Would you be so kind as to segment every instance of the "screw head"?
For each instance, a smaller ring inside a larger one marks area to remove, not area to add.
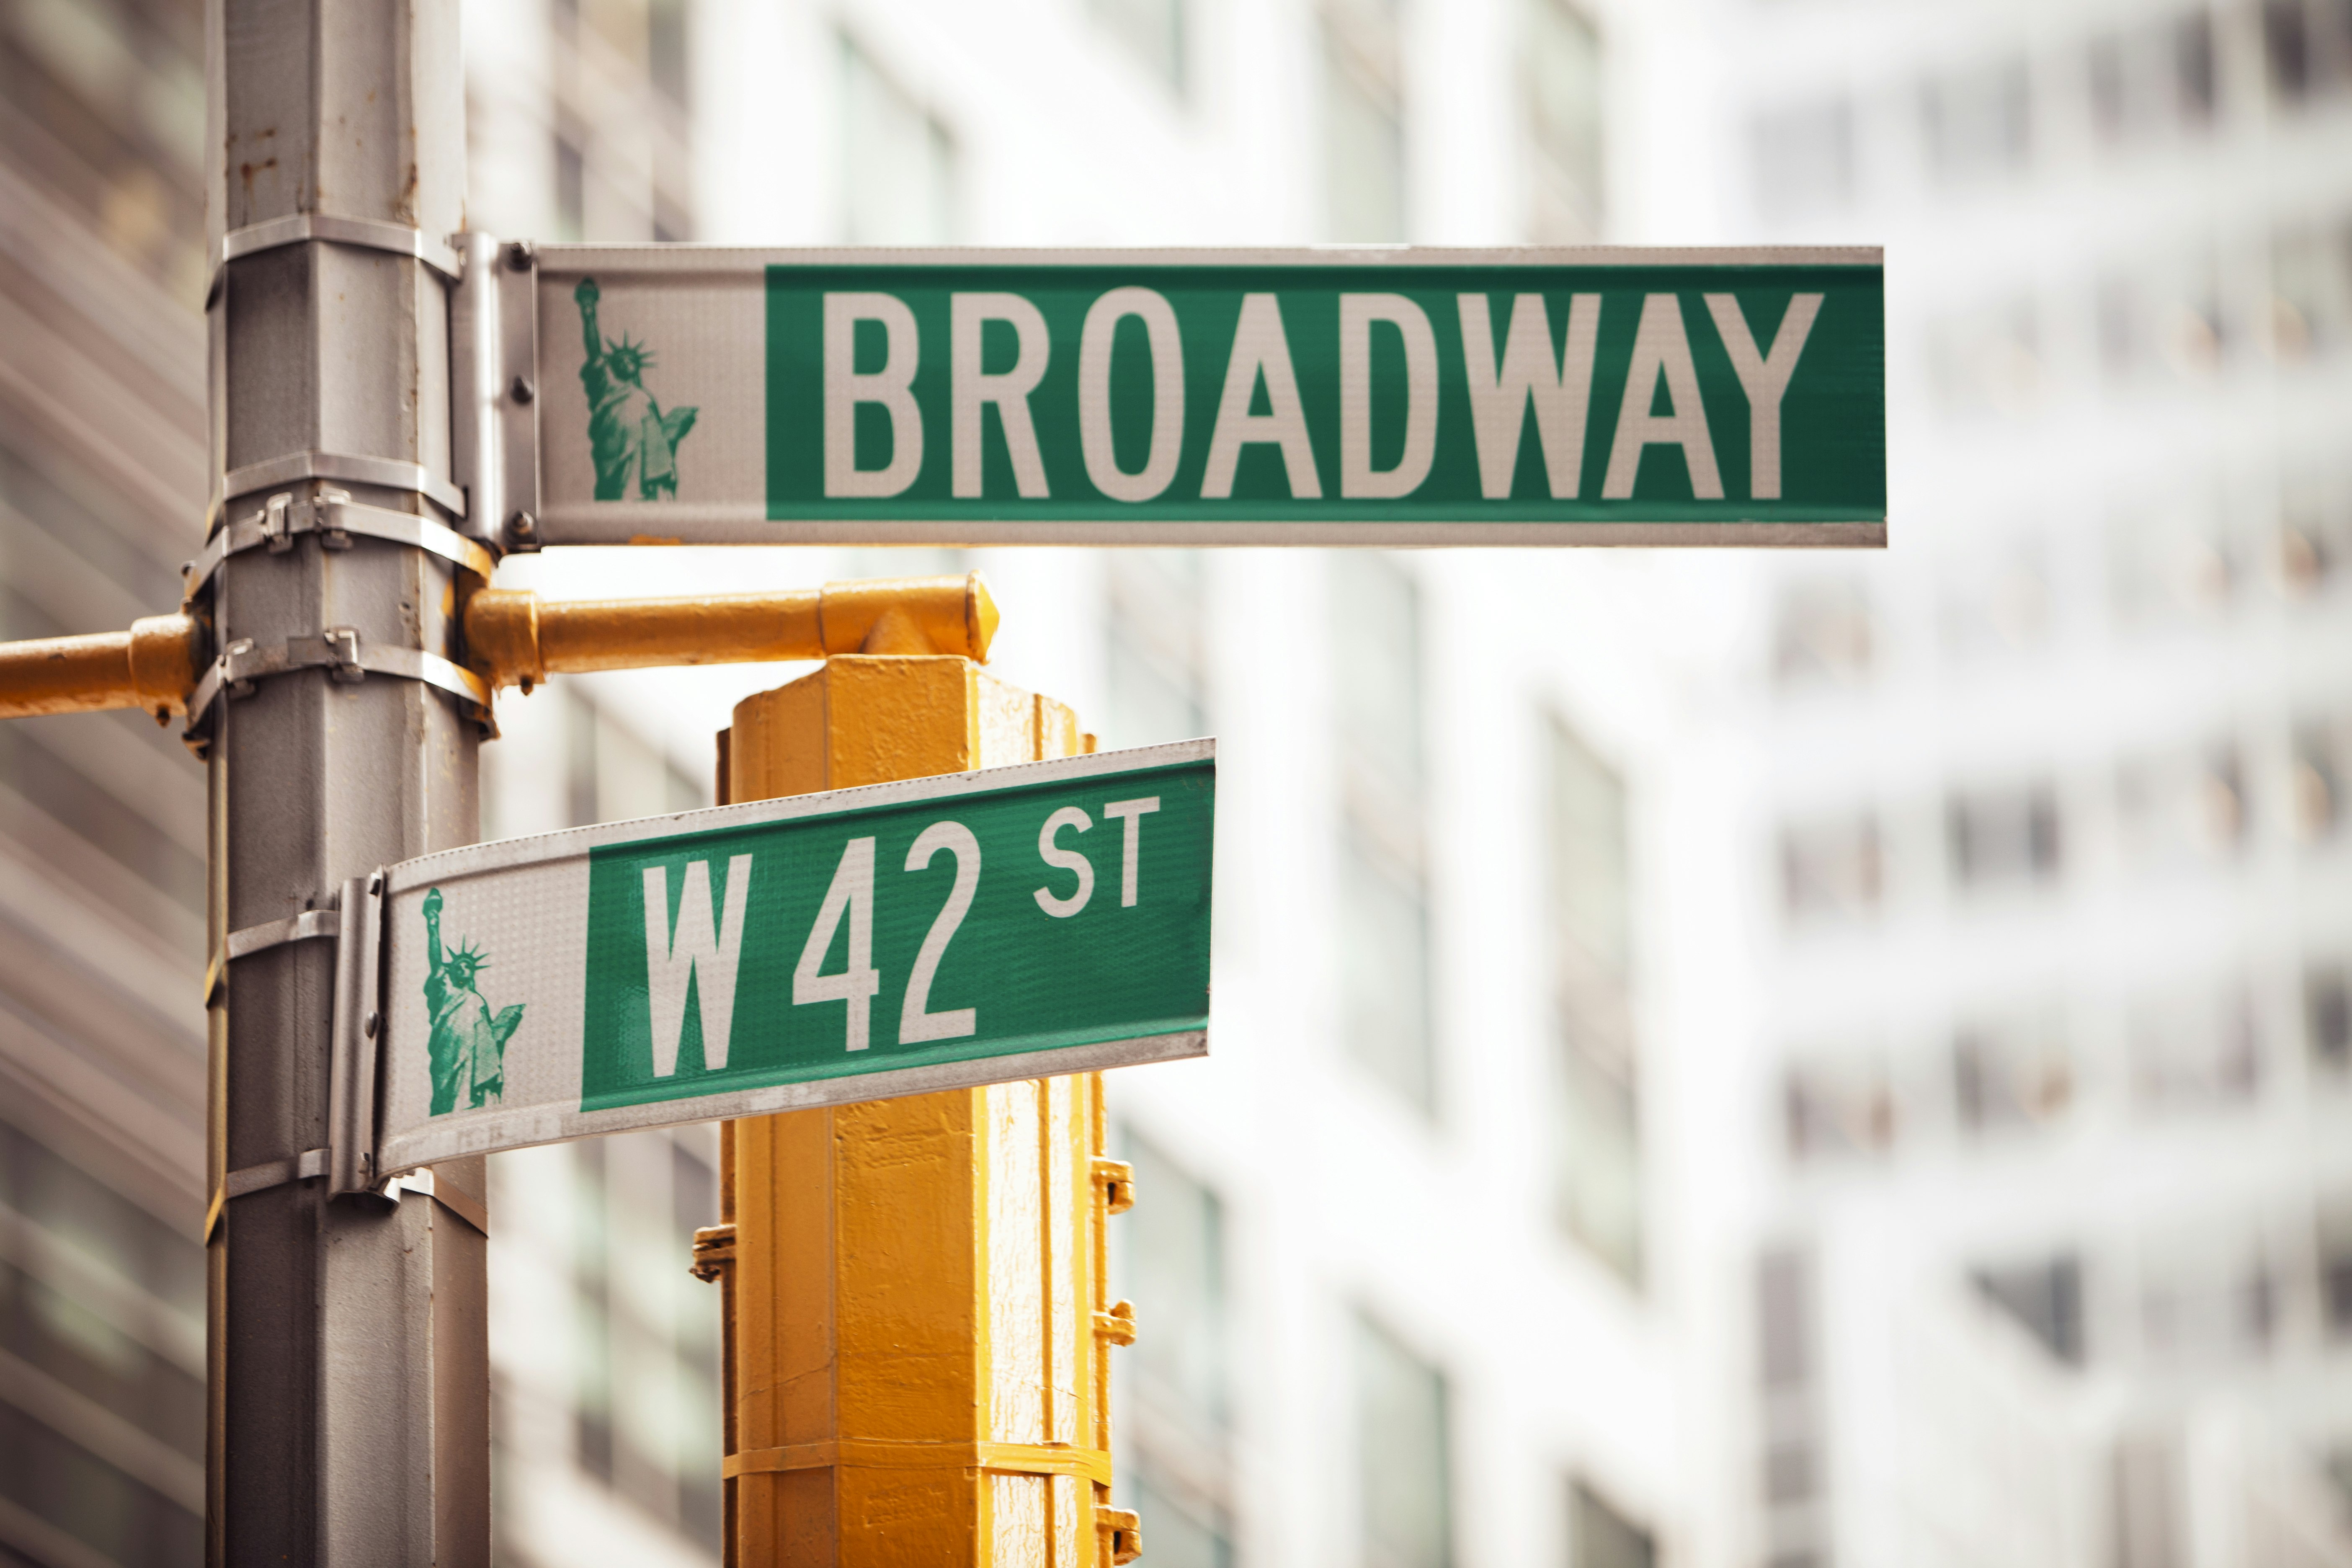
[[[518,510],[509,521],[504,530],[507,548],[516,551],[530,551],[538,548],[540,537],[535,517],[527,510]]]
[[[532,264],[535,258],[535,248],[530,242],[519,240],[509,243],[505,247],[504,254],[507,266],[511,269],[519,271],[527,270]]]
[[[509,389],[509,396],[517,405],[530,405],[535,395],[535,389],[528,377],[519,374],[512,379]]]
[[[371,1010],[364,1019],[362,1027],[365,1037],[373,1039],[377,1036],[381,1026],[381,1015],[376,1011]]]

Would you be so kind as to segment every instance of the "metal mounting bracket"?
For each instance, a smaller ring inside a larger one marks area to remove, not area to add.
[[[377,1042],[382,1032],[381,1002],[382,911],[385,876],[381,868],[368,877],[346,879],[335,908],[309,910],[231,932],[224,943],[226,959],[233,961],[295,942],[323,939],[336,942],[334,987],[329,1046],[329,1142],[326,1147],[226,1173],[206,1220],[207,1239],[227,1200],[290,1183],[327,1176],[332,1196],[375,1191]]]
[[[495,549],[517,552],[539,549],[539,389],[535,386],[537,252],[532,245],[470,232],[453,237],[464,256],[463,276],[450,295],[451,368],[453,393],[452,472],[470,500],[465,528]]]
[[[381,991],[382,921],[385,875],[381,868],[369,877],[348,879],[341,892],[331,1043],[329,1127],[331,1193],[337,1194],[371,1191],[375,1187],[376,1107],[379,1041],[382,1034]]]

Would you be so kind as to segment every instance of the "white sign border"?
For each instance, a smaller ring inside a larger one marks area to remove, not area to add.
[[[1423,522],[1381,517],[1280,523],[1235,521],[1024,520],[769,519],[763,502],[694,506],[690,519],[676,500],[561,502],[549,498],[538,521],[548,545],[844,545],[1387,548],[1885,548],[1886,521]],[[1777,266],[1884,268],[1884,247],[1843,246],[1688,247],[1618,246],[1480,247],[1360,245],[1268,247],[752,247],[726,246],[562,243],[538,247],[538,310],[545,292],[590,275],[638,279],[658,276],[763,278],[767,268],[871,266],[992,268],[1160,266],[1562,268],[1629,267],[1741,268]]]

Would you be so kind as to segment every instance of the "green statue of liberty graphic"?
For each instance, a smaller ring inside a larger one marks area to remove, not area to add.
[[[488,960],[469,944],[445,952],[439,930],[444,899],[437,888],[429,890],[422,905],[427,927],[429,973],[424,987],[432,1016],[427,1054],[432,1083],[431,1115],[445,1114],[464,1105],[477,1109],[500,1102],[503,1089],[503,1050],[520,1024],[525,1008],[518,1003],[494,1015],[476,986],[479,970],[488,967]]]
[[[573,293],[582,318],[586,356],[580,373],[590,409],[589,432],[596,475],[595,494],[597,500],[629,500],[632,471],[635,472],[635,500],[675,499],[677,487],[677,448],[695,425],[698,410],[695,406],[665,411],[642,384],[642,374],[656,363],[648,348],[625,337],[609,342],[600,331],[597,310],[602,292],[593,277],[579,282]]]

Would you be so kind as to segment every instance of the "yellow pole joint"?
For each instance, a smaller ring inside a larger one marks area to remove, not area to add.
[[[199,651],[205,643],[202,626],[190,616],[176,614],[137,619],[128,631],[28,640],[0,645],[0,719],[136,708],[155,713],[159,722],[182,710],[202,670]]]
[[[838,654],[952,655],[983,661],[1000,616],[978,573],[960,576],[875,580],[769,593],[621,600],[546,601],[528,590],[483,589],[470,597],[463,616],[471,664],[494,687],[517,686],[526,691],[550,675],[662,666],[810,660]]]

